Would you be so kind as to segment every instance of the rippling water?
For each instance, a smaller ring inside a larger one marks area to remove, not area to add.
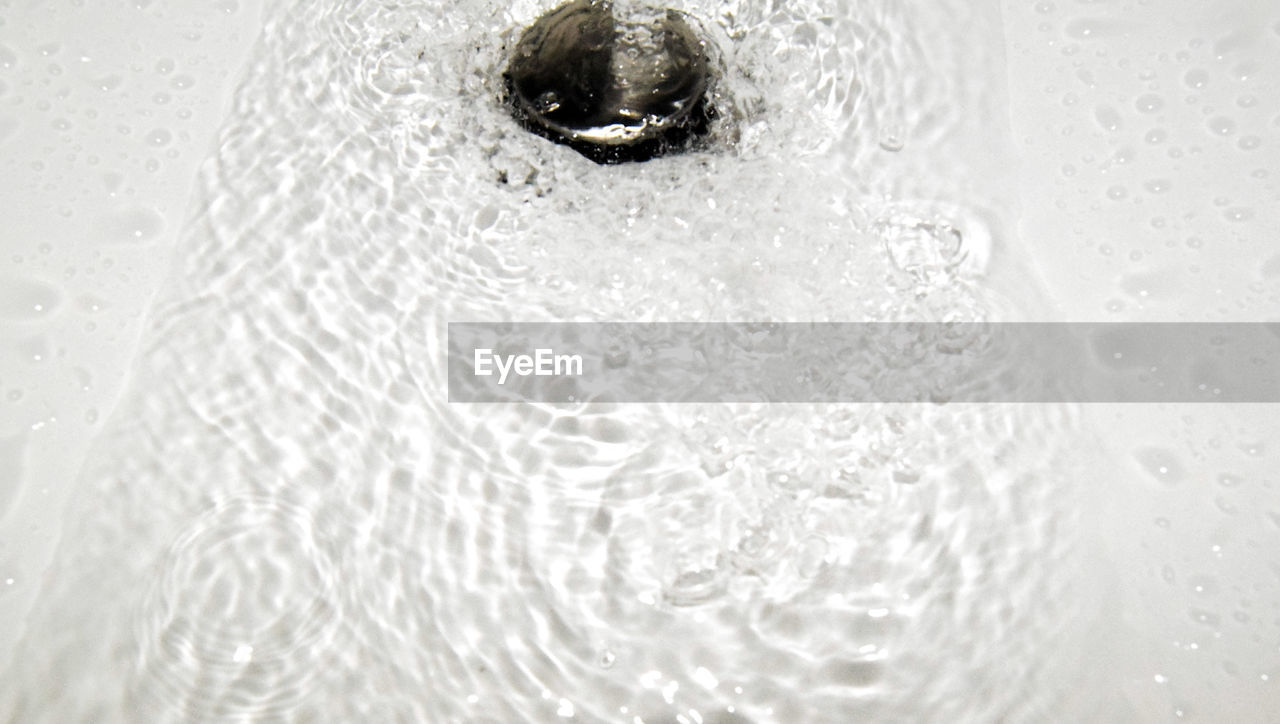
[[[177,249],[171,282],[158,297],[130,391],[87,467],[63,543],[15,664],[0,689],[19,720],[179,720],[250,717],[340,721],[797,721],[1014,719],[1045,715],[1067,695],[1074,654],[1058,647],[1072,610],[1072,474],[1061,465],[1074,438],[1074,410],[1043,406],[780,405],[468,406],[444,402],[444,325],[448,320],[1006,320],[1033,314],[1039,305],[1013,239],[1000,15],[994,3],[918,2],[682,3],[713,39],[723,74],[716,103],[727,113],[710,151],[608,168],[519,130],[498,101],[506,46],[545,6],[314,0],[276,7],[202,181],[204,204]]]

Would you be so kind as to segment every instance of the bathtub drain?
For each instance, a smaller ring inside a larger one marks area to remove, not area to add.
[[[713,112],[707,98],[710,75],[707,51],[686,14],[671,9],[639,8],[615,15],[613,4],[600,0],[574,0],[544,14],[520,36],[504,77],[514,116],[528,130],[568,146],[600,164],[643,161],[687,147],[707,131]]]

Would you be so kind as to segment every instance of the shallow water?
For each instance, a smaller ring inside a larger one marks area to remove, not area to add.
[[[731,111],[711,150],[634,165],[603,167],[519,130],[499,102],[503,44],[543,9],[534,5],[309,2],[275,7],[201,183],[202,210],[189,224],[154,310],[130,390],[90,459],[49,581],[0,693],[21,720],[263,718],[358,720],[810,721],[1028,719],[1072,705],[1081,645],[1064,646],[1063,627],[1090,606],[1077,578],[1074,453],[1088,444],[1067,406],[792,405],[468,406],[444,402],[443,327],[448,320],[1011,320],[1043,311],[1025,254],[1010,243],[1013,208],[999,8],[947,3],[680,4],[706,24],[724,70],[718,102]]]

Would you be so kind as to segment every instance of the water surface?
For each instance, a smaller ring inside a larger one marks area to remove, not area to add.
[[[1036,314],[1041,304],[1015,241],[999,8],[947,2],[680,3],[707,26],[724,73],[718,100],[728,116],[708,151],[608,168],[519,130],[499,101],[505,43],[546,8],[532,4],[302,1],[275,6],[201,183],[203,203],[176,250],[171,279],[157,300],[130,389],[87,465],[59,552],[2,695],[22,720],[182,720],[230,717],[386,721],[795,721],[1017,719],[1047,715],[1067,694],[1076,655],[1061,633],[1075,611],[1072,472],[1062,464],[1075,440],[1073,409],[1042,406],[785,405],[469,406],[444,402],[444,325],[449,321],[1010,320]]]

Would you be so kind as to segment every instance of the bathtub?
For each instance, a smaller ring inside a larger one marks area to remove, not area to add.
[[[517,129],[499,99],[504,49],[549,3],[133,2],[5,8],[0,32],[0,135],[11,207],[0,286],[0,603],[5,615],[0,709],[15,720],[796,721],[1269,720],[1277,695],[1280,573],[1269,555],[1280,535],[1271,406],[1259,404],[474,405],[448,402],[441,393],[444,325],[451,321],[1276,321],[1280,290],[1276,188],[1280,14],[1262,2],[1096,3],[674,3],[702,22],[716,52],[725,120],[708,150],[605,168]]]

